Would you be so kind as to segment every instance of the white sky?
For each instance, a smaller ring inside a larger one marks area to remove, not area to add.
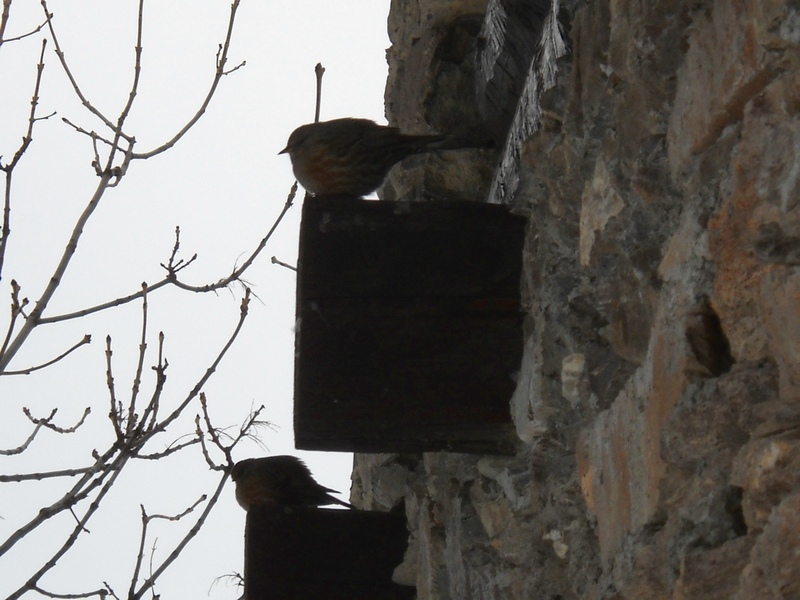
[[[182,257],[199,256],[182,277],[191,284],[210,283],[228,274],[259,242],[281,210],[293,179],[288,158],[277,154],[294,128],[313,119],[316,62],[324,64],[322,119],[361,115],[383,123],[387,0],[297,0],[278,2],[243,0],[235,28],[229,67],[245,59],[248,65],[224,79],[206,115],[174,149],[149,160],[135,162],[119,187],[109,191],[89,224],[64,281],[48,309],[50,315],[75,310],[137,291],[141,282],[158,282],[173,244],[175,225],[182,227]],[[50,359],[89,333],[93,342],[46,371],[34,375],[0,378],[0,448],[17,447],[31,430],[21,406],[42,417],[58,406],[57,422],[65,427],[76,421],[87,405],[94,409],[85,427],[70,437],[43,432],[25,456],[0,458],[0,474],[87,465],[91,449],[105,450],[110,440],[105,375],[105,335],[112,335],[117,392],[123,399],[129,395],[140,332],[141,303],[135,302],[96,316],[37,329],[9,368],[18,369]],[[240,425],[252,406],[266,405],[264,416],[278,427],[261,433],[270,454],[294,453],[304,457],[320,483],[348,494],[351,455],[295,452],[291,420],[295,273],[270,263],[270,256],[295,264],[301,195],[270,244],[245,277],[255,292],[245,330],[206,388],[216,426]],[[90,141],[61,122],[62,116],[87,129],[100,130],[101,124],[80,106],[48,42],[39,114],[59,113],[36,126],[33,144],[14,174],[11,235],[0,290],[0,307],[8,307],[11,278],[23,285],[23,295],[34,301],[47,283],[75,221],[96,186]],[[145,8],[141,88],[126,130],[137,137],[139,151],[157,146],[172,136],[197,109],[213,76],[215,54],[227,27],[229,2],[216,0],[148,1]],[[132,464],[75,549],[43,580],[53,592],[66,593],[98,589],[105,579],[123,597],[137,550],[140,502],[152,513],[178,513],[215,485],[218,475],[209,473],[197,450],[164,465]],[[135,0],[50,0],[57,34],[70,66],[90,101],[114,120],[127,99],[132,73],[136,4]],[[227,339],[238,318],[241,293],[236,289],[202,296],[164,288],[149,296],[149,350],[142,393],[151,391],[158,331],[164,331],[169,365],[165,402],[180,403]],[[164,598],[236,598],[239,591],[213,579],[242,569],[244,512],[235,504],[232,485],[202,532],[155,590]],[[41,34],[0,48],[0,150],[4,164],[11,159],[25,130],[41,39]],[[50,484],[0,484],[0,541],[68,487],[66,480]],[[30,576],[29,567],[74,525],[68,513],[0,559],[0,596],[4,597]],[[15,0],[7,38],[29,30],[43,19],[39,2]],[[156,564],[171,551],[171,542],[193,523],[157,525]],[[161,449],[194,427],[189,418],[150,450]],[[241,444],[236,459],[264,454],[256,444]],[[5,332],[8,312],[1,308],[0,331]]]

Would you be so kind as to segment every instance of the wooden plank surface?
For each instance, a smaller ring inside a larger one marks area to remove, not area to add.
[[[370,452],[448,450],[480,452],[510,452],[514,445],[509,406],[522,351],[522,317],[519,291],[524,219],[510,214],[504,207],[473,203],[440,203],[309,200],[304,204],[299,258],[295,384],[295,435],[297,448]]]
[[[391,577],[394,570],[402,561],[407,545],[408,533],[404,514],[385,513],[351,510],[338,510],[298,506],[299,507],[255,508],[248,512],[245,539],[245,600],[287,600],[310,599],[341,600],[411,600],[415,595],[415,588],[392,583]]]

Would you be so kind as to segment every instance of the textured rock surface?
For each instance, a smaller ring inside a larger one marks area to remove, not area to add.
[[[386,89],[386,110],[388,122],[410,133],[447,133],[463,139],[466,145],[480,147],[466,150],[457,150],[412,157],[391,171],[380,195],[387,200],[414,197],[431,199],[442,198],[472,201],[483,201],[496,163],[497,151],[491,148],[491,137],[482,124],[475,95],[475,57],[478,45],[477,38],[486,8],[486,0],[455,1],[451,0],[393,0],[388,28],[392,45],[387,53],[390,68]]]
[[[411,528],[411,545],[396,579],[418,585],[418,599],[643,598],[736,599],[800,598],[800,217],[800,6],[788,0],[613,0],[609,2],[559,2],[571,52],[562,56],[556,43],[535,54],[531,77],[518,85],[522,97],[493,183],[485,178],[486,156],[480,169],[461,162],[447,178],[420,164],[417,184],[390,184],[389,191],[424,190],[436,180],[436,194],[501,202],[530,217],[523,291],[528,314],[524,360],[511,408],[521,443],[516,457],[450,455],[357,455],[352,499],[367,508],[384,511],[404,504]],[[487,27],[475,24],[479,14],[513,19],[513,1],[468,2],[394,0],[389,28],[392,36],[387,103],[389,118],[412,131],[447,131],[454,114],[461,134],[481,130],[481,101],[473,102],[464,90],[475,89],[475,65],[492,70],[479,50]],[[436,53],[443,39],[454,51]]]

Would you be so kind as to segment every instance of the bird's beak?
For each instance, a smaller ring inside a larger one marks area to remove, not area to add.
[[[281,155],[279,154],[284,154],[289,152],[289,147],[287,144],[287,147],[286,147],[277,154]]]

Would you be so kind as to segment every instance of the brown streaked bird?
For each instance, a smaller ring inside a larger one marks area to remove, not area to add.
[[[451,136],[435,135],[409,135],[401,133],[398,128],[380,125],[368,119],[352,118],[342,118],[328,121],[306,124],[294,130],[290,136],[286,147],[279,154],[288,153],[298,182],[309,192],[317,196],[337,196],[362,197],[376,190],[386,178],[392,166],[410,155],[438,150],[460,148],[465,146]]]
[[[255,506],[267,505],[278,506],[317,506],[337,504],[353,509],[351,505],[331,495],[338,492],[321,485],[314,480],[308,467],[297,457],[288,455],[275,456],[242,460],[236,463],[231,470],[231,477],[236,484],[236,500],[246,511]]]

